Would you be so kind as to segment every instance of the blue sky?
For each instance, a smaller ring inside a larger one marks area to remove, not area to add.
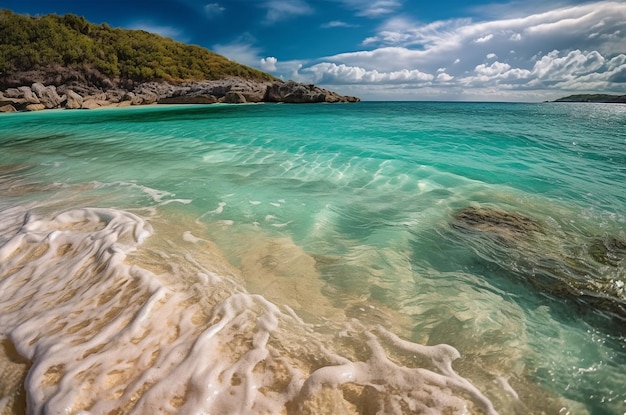
[[[114,27],[149,30],[187,43],[198,44],[239,62],[267,71],[278,77],[316,84],[367,100],[458,100],[537,101],[553,99],[566,94],[600,92],[626,94],[626,1],[598,1],[480,0],[474,1],[448,0],[419,1],[399,0],[153,0],[149,1],[35,0],[3,0],[0,7],[32,15],[49,13],[82,15],[94,23],[105,22]]]

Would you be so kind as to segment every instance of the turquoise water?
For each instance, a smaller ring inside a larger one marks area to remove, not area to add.
[[[400,373],[402,367],[432,367],[409,352],[397,352],[383,340],[386,330],[416,345],[450,345],[460,353],[451,368],[479,391],[476,396],[462,388],[444,392],[475,403],[467,407],[446,399],[406,398],[400,382],[384,376],[353,383],[379,391],[379,403],[351,397],[345,381],[325,382],[343,390],[343,399],[330,393],[314,399],[309,413],[322,413],[329,405],[364,414],[382,408],[387,413],[419,413],[419,404],[436,409],[445,400],[453,412],[626,414],[626,106],[597,104],[393,103],[365,102],[347,105],[264,105],[156,106],[90,111],[51,111],[0,116],[0,207],[3,229],[0,240],[7,251],[31,217],[54,222],[58,214],[82,208],[127,212],[150,223],[152,236],[129,249],[127,261],[151,272],[166,288],[189,297],[208,289],[206,310],[217,310],[238,292],[280,308],[279,326],[293,324],[310,336],[350,362],[366,362],[373,374],[377,368],[367,351],[373,334]],[[64,306],[50,310],[29,291],[0,299],[1,338],[9,340],[29,365],[46,364],[59,370],[58,378],[80,383],[78,376],[57,368],[71,365],[60,357],[50,358],[32,337],[23,336],[14,314],[21,307],[46,321],[79,306],[61,294]],[[301,363],[318,353],[328,366],[339,365],[322,352],[303,351],[303,339],[268,329],[271,356],[279,355],[302,373],[294,383],[272,399],[286,404],[269,412],[289,413],[311,383],[318,364]],[[11,262],[26,246],[5,255],[2,284],[19,284],[19,270],[46,253],[22,257],[19,267]],[[76,280],[84,271],[63,252],[38,264],[36,270],[52,267]],[[41,397],[33,392],[39,385],[30,379],[28,408],[54,404],[64,389],[52,389]],[[98,394],[95,388],[83,391],[92,400],[108,400],[130,412],[149,413],[145,406],[126,403]],[[219,275],[221,297],[209,290],[212,278],[198,284],[197,275]],[[97,413],[98,407],[77,396],[70,407]],[[67,243],[85,248],[95,237],[80,227],[80,238]],[[263,414],[261,400],[249,398],[245,411]],[[18,241],[32,240],[51,225],[47,221]],[[5,387],[5,405],[20,409]],[[193,408],[187,395],[173,407]],[[224,313],[216,311],[205,330],[211,328]],[[482,212],[478,222],[462,213]],[[349,343],[338,334],[355,332]],[[54,343],[66,341],[55,331]],[[123,344],[115,352],[125,355]],[[227,387],[238,387],[239,378]]]

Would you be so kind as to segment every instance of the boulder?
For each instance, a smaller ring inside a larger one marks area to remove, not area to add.
[[[626,324],[626,282],[622,274],[626,259],[626,241],[614,236],[596,237],[579,245],[572,245],[572,241],[582,240],[580,235],[571,235],[558,228],[552,227],[524,214],[485,207],[466,207],[456,212],[450,225],[455,232],[453,239],[475,252],[477,261],[489,263],[491,267],[498,267],[498,275],[511,277],[528,284],[537,290],[580,305],[581,310],[593,309],[605,312]]]
[[[102,107],[111,105],[111,102],[105,100],[101,100],[93,97],[86,97],[83,101],[81,108],[84,109],[94,109]]]
[[[17,88],[8,88],[2,95],[6,98],[23,98],[24,94]]]
[[[123,101],[127,101],[130,102],[130,105],[140,105],[143,103],[143,99],[137,96],[136,95],[136,94],[132,92],[128,92],[123,96]]]
[[[327,102],[327,96],[334,94],[329,91],[311,84],[306,85],[298,83],[291,81],[286,82],[276,82],[268,87],[263,101],[272,102],[299,103],[312,103]],[[339,95],[335,94],[337,96],[330,101],[334,102],[340,102]]]
[[[5,105],[0,105],[0,113],[13,112],[17,112],[17,111],[13,105],[9,104],[3,104]]]
[[[112,83],[95,72],[84,73],[62,68],[57,68],[60,72],[56,74],[61,78],[53,85],[47,86],[42,82],[36,82],[29,86],[12,87],[23,78],[12,79],[8,89],[0,96],[0,101],[13,106],[18,111],[22,111],[32,104],[42,104],[46,108],[96,108],[113,104],[140,105],[157,103],[168,104],[211,104],[217,102],[235,103],[264,102],[311,103],[322,102],[358,102],[358,98],[346,97],[313,85],[306,85],[292,81],[286,82],[254,81],[236,77],[214,80],[197,81],[181,83],[155,82],[135,83],[131,81],[116,81]],[[39,78],[29,72],[21,75]],[[46,74],[52,76],[55,72],[49,69]],[[96,76],[98,83],[92,79],[91,75]]]
[[[43,104],[30,104],[25,107],[26,112],[27,111],[38,111],[46,109],[46,106]]]
[[[233,104],[245,103],[247,102],[245,96],[240,92],[230,91],[228,92],[227,92],[223,99],[223,102]]]
[[[47,109],[59,108],[63,102],[67,99],[66,96],[61,97],[58,94],[55,86],[45,86],[40,83],[34,83],[31,87],[31,89],[37,96],[42,104],[44,104]]]
[[[124,98],[126,94],[126,91],[121,89],[111,89],[106,91],[106,100],[111,102],[112,103],[118,103],[124,101]]]
[[[83,101],[83,97],[72,90],[67,90],[66,94],[67,96],[67,100],[65,108],[68,109],[78,109],[82,108]]]
[[[159,100],[159,95],[155,92],[147,90],[136,93],[137,97],[141,100],[142,104],[153,104],[158,102]]]
[[[30,87],[26,86],[22,86],[17,88],[21,94],[20,98],[23,98],[27,103],[32,104],[39,104],[40,102],[39,98],[37,97]]]

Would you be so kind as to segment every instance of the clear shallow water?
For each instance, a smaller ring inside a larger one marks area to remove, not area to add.
[[[201,413],[441,413],[626,413],[625,271],[626,259],[626,107],[613,105],[430,103],[361,103],[354,105],[163,106],[81,112],[58,111],[0,116],[0,330],[4,379],[2,405],[18,413],[26,404],[33,414],[67,407],[69,412]]]

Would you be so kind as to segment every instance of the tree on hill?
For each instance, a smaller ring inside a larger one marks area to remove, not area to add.
[[[219,79],[236,76],[253,80],[276,80],[271,75],[229,60],[202,47],[184,44],[146,31],[112,28],[106,24],[97,25],[90,23],[82,17],[70,14],[64,16],[50,15],[35,17],[16,14],[8,10],[0,10],[0,79],[21,72],[54,67],[62,67],[80,71],[94,70],[111,79],[142,82],[149,81],[163,81],[176,82]]]

